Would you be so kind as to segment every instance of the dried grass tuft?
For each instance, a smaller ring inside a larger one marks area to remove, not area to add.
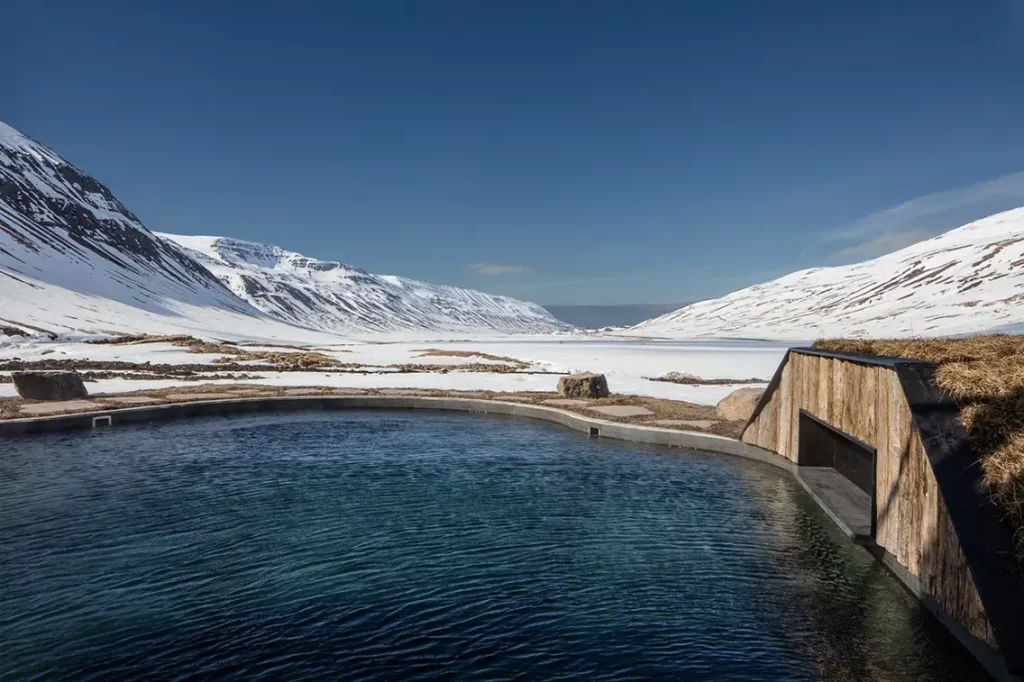
[[[357,367],[361,365],[342,363],[336,359],[316,351],[292,352],[284,351],[249,350],[232,343],[211,343],[188,337],[174,344],[188,348],[191,354],[223,354],[223,357],[214,360],[213,364],[227,364],[246,361],[263,361],[272,365],[289,367],[297,371],[307,371],[330,368]]]
[[[1024,335],[993,334],[961,338],[912,339],[902,340],[857,340],[835,339],[818,341],[812,346],[817,349],[898,357],[929,362],[936,365],[936,382],[959,404],[961,421],[967,431],[972,449],[978,456],[987,486],[1015,533],[1018,557],[1024,562]]]
[[[132,345],[162,342],[168,342],[178,345],[190,345],[194,343],[203,343],[193,336],[180,334],[174,335],[133,334],[131,335],[122,335],[109,338],[97,339],[86,341],[86,343],[98,345]]]
[[[431,349],[419,349],[412,351],[418,354],[416,357],[446,357],[469,358],[478,358],[491,361],[511,363],[521,369],[529,366],[529,364],[517,359],[505,356],[500,356],[482,352],[441,349],[429,348]]]

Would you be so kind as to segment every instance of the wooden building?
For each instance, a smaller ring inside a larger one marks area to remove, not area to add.
[[[1024,629],[1024,592],[1019,565],[1013,556],[1012,540],[981,483],[981,472],[975,457],[971,455],[956,406],[935,384],[933,366],[915,361],[794,348],[787,354],[760,401],[741,439],[789,459],[798,477],[804,467],[833,467],[863,488],[870,502],[871,530],[865,543],[980,660],[998,677],[1024,674]],[[821,430],[834,433],[835,446],[821,440]]]

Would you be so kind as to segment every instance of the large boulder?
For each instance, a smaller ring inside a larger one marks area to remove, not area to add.
[[[559,379],[557,389],[559,394],[568,398],[602,398],[610,395],[606,378],[603,374],[582,373],[564,376]]]
[[[751,417],[763,392],[761,388],[743,388],[730,393],[717,404],[716,409],[719,418],[730,421],[746,421]]]
[[[72,371],[16,371],[11,374],[16,391],[21,397],[30,400],[53,401],[60,401],[82,399],[89,395],[80,374]]]

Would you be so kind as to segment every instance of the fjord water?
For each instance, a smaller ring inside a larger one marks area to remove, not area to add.
[[[975,663],[866,552],[847,543],[786,472],[740,459],[591,439],[550,424],[465,414],[338,412],[207,418],[4,441],[0,472],[0,680],[360,679],[821,680],[986,680]]]

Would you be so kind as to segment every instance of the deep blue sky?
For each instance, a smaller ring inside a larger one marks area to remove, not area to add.
[[[375,0],[356,2],[71,2],[8,0],[0,11],[4,84],[0,92],[0,116],[100,179],[153,230],[231,236],[274,243],[312,256],[345,261],[374,271],[480,288],[548,303],[672,302],[719,294],[802,267],[860,260],[997,210],[1023,204],[1024,160],[1024,0],[795,2],[775,1],[462,2]]]

